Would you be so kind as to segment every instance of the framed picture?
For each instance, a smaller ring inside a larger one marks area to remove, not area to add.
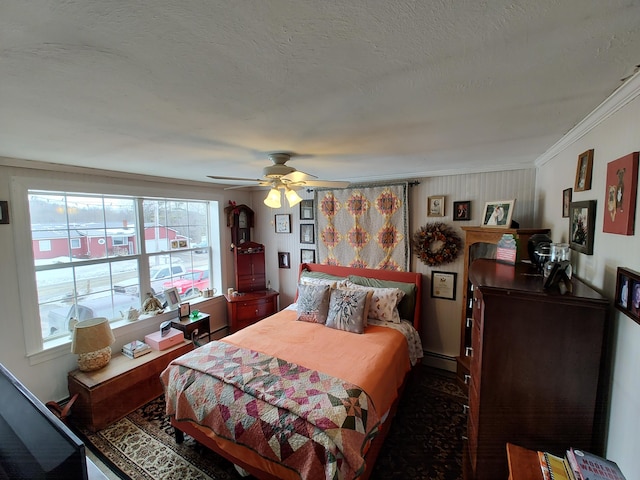
[[[591,190],[592,171],[594,153],[594,149],[590,149],[579,155],[578,160],[574,189],[576,192],[580,191]]]
[[[431,298],[440,298],[450,300],[456,300],[456,293],[457,273],[453,272],[444,272],[432,271],[431,280]]]
[[[607,164],[605,196],[605,208],[603,224],[603,232],[624,235],[634,235],[635,223],[635,214],[638,176],[639,152],[634,152],[611,162]]]
[[[309,249],[301,249],[300,253],[301,263],[315,263],[315,250]]]
[[[300,204],[300,220],[314,220],[314,200],[302,200]]]
[[[300,243],[307,244],[311,244],[315,243],[314,224],[300,224]]]
[[[179,318],[184,318],[189,316],[191,312],[190,311],[190,303],[186,302],[182,302],[179,306]]]
[[[595,216],[596,200],[588,200],[590,201],[572,202],[570,205],[570,245],[571,249],[589,255],[593,255],[593,249],[595,226]]]
[[[428,198],[428,216],[437,217],[441,217],[445,215],[445,196],[432,196]]]
[[[485,205],[482,220],[482,226],[486,227],[509,228],[511,224],[515,202],[515,199],[511,200],[506,200],[487,202]]]
[[[291,233],[291,227],[290,214],[275,214],[275,233]]]
[[[617,273],[615,307],[638,323],[640,324],[640,273],[621,267],[617,267]]]
[[[287,269],[291,268],[290,257],[290,253],[288,252],[278,252],[278,262],[279,268],[285,268]]]
[[[164,295],[168,305],[169,309],[173,309],[179,306],[181,301],[179,291],[174,287],[164,290]]]
[[[562,194],[563,199],[562,208],[562,217],[564,218],[569,217],[570,213],[570,206],[572,198],[572,188],[568,188],[564,190],[563,191],[563,196]]]
[[[453,204],[454,211],[454,215],[453,221],[466,221],[471,219],[471,201],[455,201]]]
[[[10,223],[9,216],[9,212],[8,201],[0,201],[0,224],[8,224]]]

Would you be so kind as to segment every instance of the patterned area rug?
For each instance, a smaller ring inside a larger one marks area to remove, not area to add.
[[[458,480],[462,478],[462,436],[465,430],[465,417],[462,412],[466,398],[455,382],[452,374],[420,366],[414,373],[407,386],[391,430],[386,440],[371,476],[372,480],[408,479],[423,480]],[[173,430],[164,414],[164,398],[160,397],[96,434],[75,428],[89,448],[123,479],[142,480],[174,479],[179,480],[203,479],[208,480],[237,480],[241,478],[231,463],[199,445],[187,435],[182,445],[175,444]]]

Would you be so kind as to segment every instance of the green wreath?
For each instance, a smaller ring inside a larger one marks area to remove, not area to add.
[[[448,263],[453,262],[463,247],[463,242],[459,235],[449,226],[441,222],[434,222],[427,224],[414,233],[412,241],[413,245],[413,251],[423,263],[429,266],[436,266]]]

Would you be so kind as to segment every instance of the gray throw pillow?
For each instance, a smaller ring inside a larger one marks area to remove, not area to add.
[[[297,310],[298,316],[297,320],[313,323],[325,324],[327,317],[329,306],[329,301],[330,285],[307,285],[299,284],[298,289]]]

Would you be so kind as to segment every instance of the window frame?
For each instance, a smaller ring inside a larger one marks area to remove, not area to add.
[[[183,185],[169,187],[165,182],[138,184],[141,182],[128,182],[116,183],[118,179],[107,180],[97,175],[94,181],[56,178],[55,174],[53,178],[43,178],[36,176],[11,176],[11,195],[14,213],[13,217],[19,297],[25,340],[25,353],[32,365],[69,354],[70,337],[46,343],[42,339],[40,314],[37,298],[32,292],[38,292],[34,265],[28,196],[30,190],[57,191],[75,194],[115,195],[133,197],[140,203],[144,199],[202,201],[208,203],[208,210],[210,257],[210,274],[212,287],[221,292],[222,270],[224,266],[220,248],[222,207],[223,203],[221,194]],[[124,335],[133,329],[139,330],[146,324],[157,323],[175,316],[173,311],[135,322],[135,327],[128,321],[112,321],[111,326],[117,339],[121,329]],[[140,281],[149,283],[148,256],[142,254],[143,249],[139,254],[142,260],[139,264]],[[144,216],[140,208],[138,216]],[[142,218],[139,225],[145,225]]]

